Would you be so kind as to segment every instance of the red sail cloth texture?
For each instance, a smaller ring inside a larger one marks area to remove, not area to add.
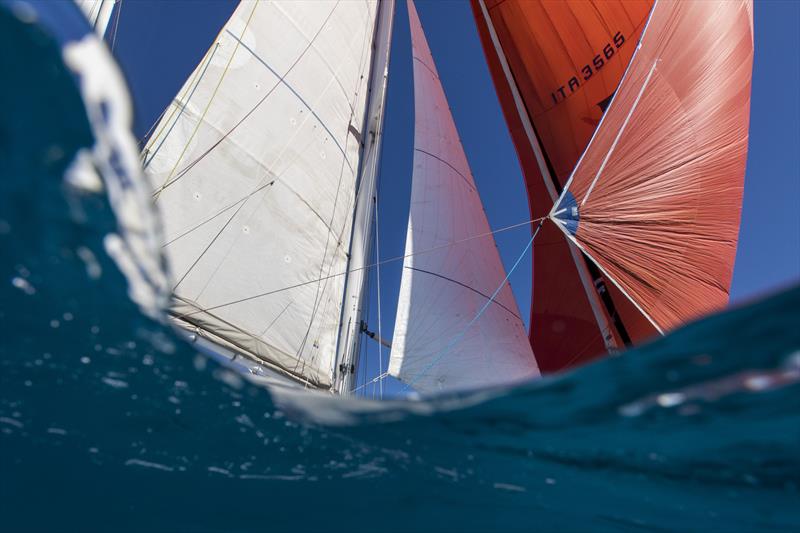
[[[580,220],[575,237],[579,244],[660,329],[666,330],[727,305],[737,244],[747,151],[753,51],[752,6],[749,2],[710,1],[692,2],[658,1],[641,44],[614,99],[568,186],[578,204]]]
[[[652,1],[557,1],[485,0],[485,6],[523,104],[522,110],[517,106],[494,44],[479,0],[473,0],[472,5],[479,33],[499,98],[525,177],[532,218],[547,216],[557,197],[549,192],[536,160],[531,142],[524,128],[520,113],[526,113],[540,139],[559,187],[563,187],[600,121],[605,106],[614,92],[629,63],[652,6]],[[534,242],[530,340],[542,372],[553,372],[586,362],[606,352],[603,338],[565,236],[556,226],[547,222]],[[617,311],[621,315],[631,337],[639,342],[656,332],[641,314],[611,283],[607,283]],[[616,336],[617,345],[623,341]]]
[[[683,5],[664,1],[657,3],[643,47],[655,49],[662,60],[651,77],[635,108],[581,213],[577,239],[637,304],[638,309],[606,275],[606,287],[631,340],[637,344],[656,333],[651,320],[664,330],[726,304],[738,231],[746,151],[752,59],[752,5],[748,2],[687,2]],[[504,0],[473,0],[473,10],[488,63],[525,177],[533,218],[546,215],[553,203],[519,113],[527,113],[559,185],[563,186],[628,66],[651,9],[652,2],[563,2]],[[546,223],[534,246],[530,339],[542,372],[554,372],[592,359],[606,352],[600,332],[563,233]],[[605,119],[570,188],[580,204],[601,165],[625,120],[651,67],[640,53],[610,110],[616,118]],[[483,10],[485,6],[524,106],[518,106],[498,55]],[[672,94],[666,101],[657,100],[663,92]]]

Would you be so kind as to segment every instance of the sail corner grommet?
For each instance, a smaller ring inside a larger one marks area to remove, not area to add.
[[[577,232],[579,226],[580,214],[579,206],[573,194],[569,191],[565,191],[556,207],[553,210],[551,217],[565,228],[573,237]]]

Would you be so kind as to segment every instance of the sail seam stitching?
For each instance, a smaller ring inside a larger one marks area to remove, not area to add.
[[[491,301],[491,297],[476,289],[456,280],[437,273],[406,265],[404,268],[431,275],[451,282],[467,289]],[[492,303],[494,303],[505,310],[517,319],[522,320],[518,315],[497,300],[493,300]]]
[[[455,168],[452,164],[447,161],[436,155],[419,148],[414,147],[414,151],[420,152],[429,156],[435,159],[448,166],[460,176],[470,188],[475,193],[475,187],[470,181],[462,172]]]

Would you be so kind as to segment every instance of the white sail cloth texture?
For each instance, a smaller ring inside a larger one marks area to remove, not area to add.
[[[389,372],[421,393],[471,388],[528,379],[540,375],[510,285],[503,283],[506,275],[493,237],[467,238],[489,233],[490,229],[434,63],[413,4],[409,2],[413,60],[415,111],[415,141],[411,201],[404,262]],[[489,300],[502,284],[502,288],[488,305]]]
[[[173,272],[174,314],[202,334],[221,339],[254,358],[318,387],[331,386],[346,269],[367,97],[377,2],[291,1],[242,1],[154,130],[142,155],[165,226],[167,255]]]

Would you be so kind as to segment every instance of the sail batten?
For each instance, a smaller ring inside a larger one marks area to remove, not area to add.
[[[173,314],[192,327],[224,340],[249,357],[265,362],[316,387],[332,388],[346,277],[332,275],[346,270],[356,203],[357,175],[363,153],[362,138],[366,116],[378,2],[291,1],[265,2],[242,0],[159,124],[144,151],[146,168],[166,228],[165,251],[174,274],[175,300]]]
[[[538,375],[538,369],[490,229],[433,60],[413,3],[408,1],[412,40],[415,112],[414,168],[404,264],[388,373],[423,393],[481,386],[527,379]],[[420,250],[431,250],[423,254],[415,254]]]

